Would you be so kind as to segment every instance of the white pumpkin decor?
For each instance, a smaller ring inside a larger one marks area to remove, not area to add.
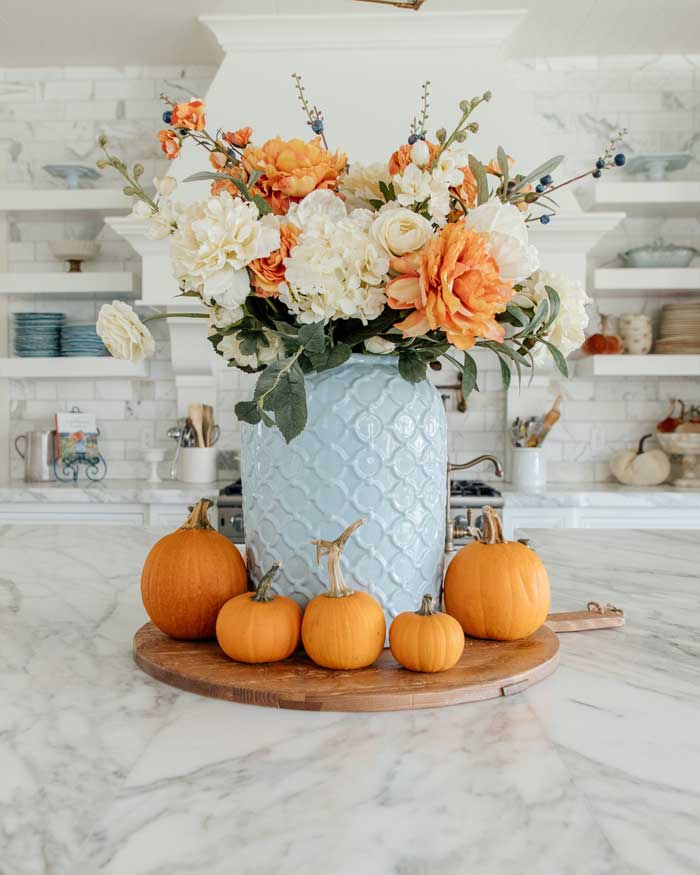
[[[671,470],[671,463],[666,453],[659,449],[645,451],[644,444],[652,435],[648,434],[642,437],[636,450],[622,452],[613,457],[610,462],[610,469],[614,477],[622,484],[636,486],[652,486],[661,484],[669,477]]]

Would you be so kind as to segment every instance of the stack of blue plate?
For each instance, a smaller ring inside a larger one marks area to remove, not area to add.
[[[102,341],[96,333],[96,325],[92,324],[65,324],[61,330],[61,355],[70,357],[83,356],[93,357],[108,355],[107,351]]]
[[[20,357],[54,357],[60,355],[61,331],[65,316],[61,313],[30,313],[14,313],[15,329],[14,338],[15,354]]]

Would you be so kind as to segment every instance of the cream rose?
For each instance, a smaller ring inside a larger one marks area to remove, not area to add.
[[[494,199],[470,210],[464,221],[467,227],[488,235],[491,251],[499,266],[501,276],[506,282],[514,283],[523,281],[539,268],[539,257],[536,248],[529,244],[527,227],[519,210],[511,204],[506,204]]]
[[[109,304],[103,305],[98,315],[96,330],[109,352],[116,358],[136,362],[140,362],[152,356],[155,351],[155,342],[150,332],[129,305],[123,302],[116,300]]]
[[[257,346],[256,352],[249,354],[242,353],[240,342],[236,334],[231,334],[224,337],[220,342],[217,348],[226,361],[233,361],[236,365],[256,370],[260,367],[269,364],[282,355],[283,349],[281,342],[277,336],[271,332],[264,330],[263,333],[267,341],[267,345],[261,344]]]
[[[382,250],[390,256],[401,256],[421,249],[433,235],[432,225],[428,220],[409,209],[396,206],[392,203],[381,210],[373,222],[369,231],[370,239]]]

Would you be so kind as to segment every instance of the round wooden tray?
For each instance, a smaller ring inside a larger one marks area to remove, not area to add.
[[[517,693],[551,674],[558,665],[559,637],[544,626],[530,638],[514,642],[494,642],[467,638],[464,654],[454,669],[436,674],[416,673],[400,668],[387,648],[373,666],[355,671],[332,671],[315,666],[301,650],[283,662],[255,665],[234,662],[225,656],[215,641],[191,642],[173,640],[148,622],[135,635],[133,645],[135,662],[144,672],[165,683],[193,693],[243,703],[298,710],[367,712],[430,708],[482,700]]]

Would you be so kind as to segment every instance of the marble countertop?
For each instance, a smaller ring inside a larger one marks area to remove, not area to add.
[[[115,479],[92,482],[83,479],[73,483],[60,482],[28,483],[21,481],[0,482],[0,503],[23,503],[46,502],[50,503],[149,504],[187,504],[203,497],[215,499],[221,487],[230,484],[230,480],[207,484],[190,484],[167,479],[155,484],[142,480]]]
[[[14,481],[0,485],[0,503],[88,503],[115,504],[124,503],[147,504],[189,504],[201,497],[216,498],[220,488],[231,483],[230,478],[213,484],[197,485],[171,481],[151,484],[143,480],[108,480],[92,483],[82,480],[75,483],[29,483]],[[658,487],[635,488],[612,483],[589,484],[573,483],[550,483],[542,492],[525,492],[515,489],[508,484],[493,481],[493,485],[503,493],[506,508],[609,507],[673,508],[700,507],[700,490],[680,490],[666,484]]]
[[[122,527],[1,526],[0,539],[0,871],[6,875],[304,875],[321,872],[330,875],[498,875],[522,870],[537,875],[696,875],[700,868],[700,608],[699,589],[700,543],[695,532],[538,531],[530,533],[551,574],[554,610],[581,608],[591,599],[623,606],[629,624],[623,629],[562,635],[560,668],[542,683],[511,697],[436,710],[377,714],[342,714],[282,711],[204,699],[160,684],[135,668],[130,651],[132,634],[145,620],[137,584],[145,553],[162,532]]]

